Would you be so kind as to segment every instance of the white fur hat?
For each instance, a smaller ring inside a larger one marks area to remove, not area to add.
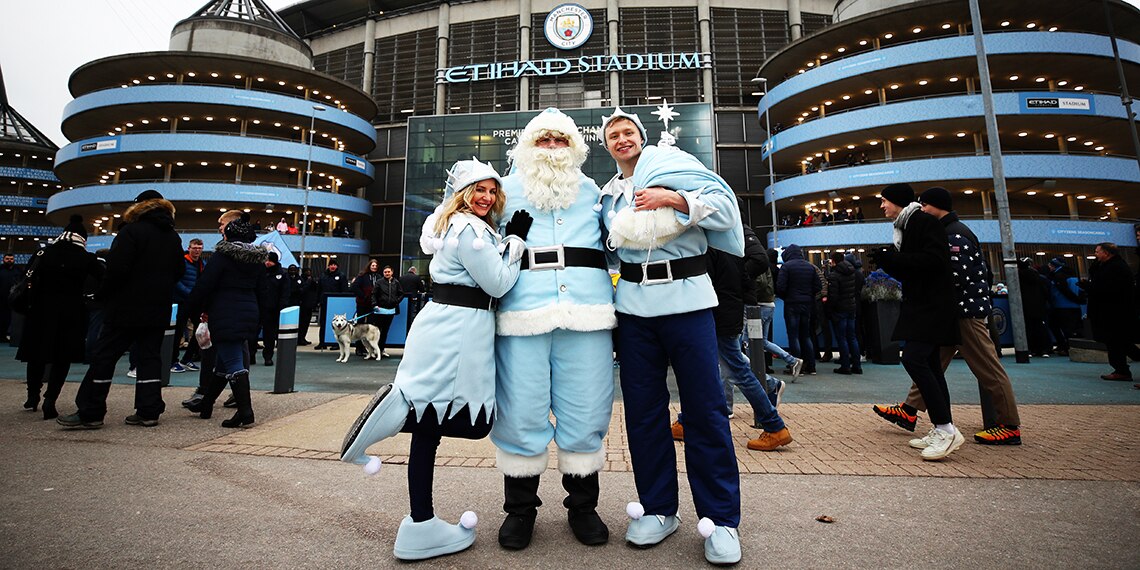
[[[621,110],[619,106],[616,106],[612,115],[602,117],[601,133],[603,137],[603,145],[605,145],[604,137],[606,128],[613,120],[621,118],[627,119],[633,122],[637,127],[643,139],[643,146],[648,143],[648,139],[646,130],[639,118],[636,114],[627,113]]]
[[[448,175],[444,191],[443,202],[446,203],[454,194],[470,185],[483,180],[494,179],[501,187],[502,183],[501,177],[493,166],[489,163],[483,163],[474,157],[470,160],[461,160],[456,162],[451,169],[447,171]]]
[[[573,119],[556,108],[550,107],[541,112],[530,121],[519,136],[519,144],[533,144],[539,133],[546,130],[553,131],[566,135],[570,142],[570,148],[586,149],[585,141]]]

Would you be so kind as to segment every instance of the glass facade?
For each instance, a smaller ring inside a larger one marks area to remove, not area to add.
[[[473,157],[488,161],[504,174],[508,169],[507,152],[515,145],[517,136],[538,111],[414,117],[409,120],[404,201],[402,265],[416,264],[425,269],[429,256],[424,256],[419,246],[420,229],[425,219],[440,202],[447,169],[456,161]],[[674,111],[680,114],[670,122],[669,132],[677,138],[677,146],[699,158],[708,168],[713,168],[715,144],[712,107],[706,104],[692,103],[673,105]],[[612,108],[563,109],[578,125],[591,151],[582,171],[602,186],[617,172],[613,161],[601,145],[600,127],[602,116],[612,113]],[[622,109],[638,114],[648,131],[650,145],[658,142],[663,126],[652,113],[657,106],[636,106]]]

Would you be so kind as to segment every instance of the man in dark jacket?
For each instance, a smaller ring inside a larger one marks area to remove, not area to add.
[[[267,366],[273,366],[273,357],[279,330],[279,314],[289,300],[290,282],[286,274],[279,264],[279,254],[271,251],[264,263],[266,270],[266,278],[259,283],[258,299],[264,363]],[[250,361],[251,365],[255,362],[256,348],[256,335],[250,341],[249,351],[251,356]]]
[[[830,257],[831,268],[828,274],[828,288],[827,307],[835,340],[839,350],[840,367],[833,371],[838,374],[862,374],[860,354],[855,325],[856,312],[861,284],[861,280],[852,264],[847,262],[843,252],[833,252]]]
[[[817,296],[822,290],[822,283],[814,266],[803,258],[801,248],[797,245],[791,244],[783,252],[784,263],[777,276],[775,291],[777,296],[784,300],[784,316],[788,334],[790,353],[804,360],[803,374],[816,375],[816,356],[812,341],[811,318]]]
[[[400,281],[394,277],[393,269],[389,266],[384,266],[382,273],[382,278],[377,281],[372,291],[372,298],[375,306],[383,310],[379,316],[379,326],[381,334],[379,342],[382,352],[382,356],[387,357],[387,353],[382,351],[386,348],[387,337],[396,311],[398,312],[400,302],[403,296]],[[387,311],[394,311],[388,314]]]
[[[175,287],[174,296],[174,302],[178,304],[178,310],[175,326],[176,337],[173,346],[172,364],[170,369],[172,373],[180,373],[189,370],[198,370],[198,366],[193,362],[199,355],[199,349],[196,337],[193,333],[189,335],[188,344],[185,354],[180,361],[178,357],[180,341],[185,329],[188,320],[194,330],[200,322],[200,315],[190,315],[187,303],[188,297],[205,266],[205,260],[201,258],[204,247],[203,240],[196,238],[192,238],[184,258],[185,267],[183,275]]]
[[[978,239],[952,209],[950,193],[941,187],[931,187],[920,196],[923,211],[939,219],[945,231],[949,246],[953,280],[957,303],[958,325],[961,341],[958,346],[943,346],[940,354],[942,370],[946,370],[956,353],[960,352],[967,365],[978,381],[983,420],[983,431],[976,433],[974,439],[979,443],[991,445],[1021,445],[1020,421],[1014,393],[1010,380],[999,359],[986,322],[992,311],[990,292],[991,272],[986,265]],[[917,387],[913,384],[905,402],[890,406],[877,405],[872,408],[881,417],[914,432],[918,410],[925,410],[926,406]]]
[[[955,296],[950,266],[950,251],[944,229],[936,218],[922,211],[910,185],[900,183],[888,186],[881,193],[881,207],[886,217],[894,220],[894,247],[872,252],[872,258],[883,270],[902,282],[904,295],[897,324],[891,339],[906,341],[902,356],[902,364],[921,392],[934,427],[924,438],[911,440],[910,446],[921,450],[923,460],[940,460],[961,446],[965,439],[952,423],[950,399],[940,360],[940,347],[957,345],[959,341],[956,312],[954,308]]]
[[[5,252],[0,269],[0,342],[8,342],[11,319],[11,310],[8,301],[8,295],[12,288],[19,280],[23,273],[24,269],[16,266],[14,254]]]
[[[96,429],[102,427],[106,409],[106,401],[117,362],[128,348],[135,350],[138,367],[135,398],[136,412],[125,419],[127,425],[155,426],[165,406],[161,396],[161,343],[170,318],[173,289],[184,270],[182,243],[174,228],[175,207],[155,190],[147,190],[140,194],[123,215],[124,224],[113,241],[108,255],[106,276],[97,297],[105,303],[104,327],[93,351],[92,362],[80,386],[76,397],[77,413],[57,418],[57,422],[67,428]]]
[[[343,293],[348,292],[348,281],[342,272],[340,272],[338,262],[336,258],[329,259],[326,271],[322,274],[319,281],[321,294]]]
[[[1106,242],[1096,245],[1094,252],[1096,260],[1089,268],[1090,279],[1087,286],[1089,295],[1088,316],[1091,321],[1094,339],[1106,345],[1109,363],[1113,368],[1113,372],[1100,376],[1104,380],[1127,381],[1132,379],[1128,358],[1140,362],[1140,350],[1135,343],[1140,326],[1137,317],[1135,284],[1131,270],[1119,255],[1118,247],[1114,243]]]
[[[1068,339],[1075,335],[1081,324],[1082,315],[1081,306],[1087,303],[1087,294],[1078,287],[1079,279],[1060,257],[1055,257],[1048,262],[1047,267],[1043,272],[1049,281],[1049,327],[1056,343],[1056,353],[1060,356],[1066,356],[1070,353]]]
[[[320,283],[313,277],[311,268],[305,267],[301,274],[300,281],[300,311],[298,332],[299,336],[298,345],[305,346],[313,344],[306,339],[313,313],[320,303]]]

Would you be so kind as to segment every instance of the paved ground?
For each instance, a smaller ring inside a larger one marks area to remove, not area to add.
[[[1140,424],[1136,422],[1140,393],[1128,383],[1097,380],[1104,366],[1049,359],[1018,366],[1006,359],[1024,416],[1026,445],[997,449],[969,443],[943,463],[924,463],[905,444],[911,435],[871,415],[870,402],[898,400],[907,388],[901,367],[871,366],[862,378],[822,373],[790,385],[782,411],[796,439],[788,448],[768,454],[745,450],[752,414],[739,396],[733,427],[741,471],[743,567],[1026,568],[1135,568],[1140,557]],[[406,512],[406,435],[372,447],[388,464],[378,477],[364,477],[359,468],[334,461],[343,434],[375,387],[390,381],[398,361],[336,363],[328,352],[302,352],[296,393],[266,394],[273,382],[264,367],[254,367],[256,427],[229,431],[218,426],[224,412],[206,422],[178,408],[177,402],[190,394],[191,375],[176,375],[165,395],[169,409],[156,429],[122,425],[131,408],[132,389],[118,385],[112,387],[106,428],[94,431],[65,431],[18,406],[23,400],[22,369],[5,347],[0,355],[0,398],[0,476],[8,485],[0,501],[0,567],[123,567],[128,565],[239,568],[402,566],[390,556],[395,529]],[[481,517],[478,542],[466,553],[422,564],[426,567],[557,568],[570,566],[692,568],[704,565],[687,486],[682,484],[682,531],[657,548],[641,552],[624,546],[625,503],[635,498],[619,401],[611,427],[600,511],[615,535],[608,546],[590,549],[575,543],[566,530],[557,473],[548,471],[534,546],[521,553],[503,552],[493,539],[501,516],[501,477],[493,467],[490,441],[443,443],[436,483],[437,514],[454,522],[463,510],[474,509]],[[957,423],[970,432],[979,426],[976,386],[961,361],[949,373]],[[63,413],[70,412],[76,384],[69,382],[60,401]],[[682,470],[684,444],[676,444]],[[826,513],[835,524],[814,521]]]

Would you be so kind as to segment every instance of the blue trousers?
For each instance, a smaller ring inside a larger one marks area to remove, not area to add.
[[[811,319],[814,309],[811,304],[795,303],[785,303],[784,313],[787,330],[790,353],[797,356],[805,361],[803,372],[814,372],[816,368],[816,353],[812,341]]]
[[[672,364],[685,417],[685,454],[689,481],[698,517],[709,517],[717,526],[739,527],[740,510],[739,473],[723,400],[724,395],[719,375],[715,328],[711,311],[707,310],[655,317],[640,317],[618,312],[618,332],[622,355],[620,378],[624,400],[628,442],[638,494],[647,514],[674,516],[678,509],[678,487],[675,449],[670,430],[669,391],[666,382],[667,366]]]
[[[739,388],[752,407],[755,419],[762,425],[767,432],[776,432],[782,430],[785,426],[783,421],[778,414],[767,395],[767,391],[753,372],[750,365],[741,348],[740,335],[735,336],[722,336],[717,338],[720,365],[724,368],[727,373],[726,377],[729,382]]]
[[[861,369],[860,352],[856,332],[856,316],[854,312],[849,313],[833,312],[831,316],[831,324],[833,328],[833,335],[840,354],[840,367],[855,370]]]

